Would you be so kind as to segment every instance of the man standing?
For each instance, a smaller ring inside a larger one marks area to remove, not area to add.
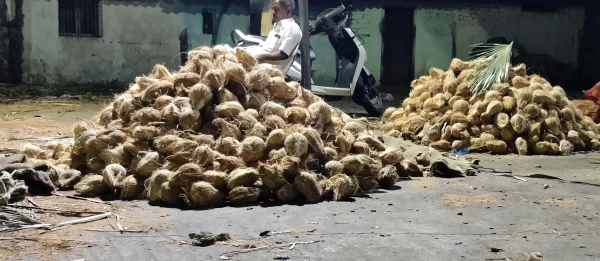
[[[302,37],[302,32],[300,26],[293,20],[293,12],[295,8],[295,0],[273,0],[272,8],[273,12],[273,20],[274,26],[264,43],[259,46],[260,52],[253,54],[259,63],[267,63],[275,65],[285,74],[291,64]]]

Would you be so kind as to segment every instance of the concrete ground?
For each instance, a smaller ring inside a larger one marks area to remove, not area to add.
[[[357,197],[351,202],[328,202],[299,206],[294,205],[230,207],[198,211],[189,211],[151,206],[145,201],[113,201],[111,205],[55,197],[33,197],[34,201],[43,206],[82,210],[111,211],[123,217],[123,226],[130,230],[144,231],[140,233],[114,233],[115,219],[98,221],[54,231],[29,231],[0,235],[0,260],[173,260],[271,260],[278,259],[303,260],[525,260],[530,252],[540,252],[546,260],[600,260],[600,197],[597,186],[525,177],[521,179],[499,176],[484,172],[477,176],[450,179],[436,178],[417,178],[396,184],[401,188],[372,193],[365,197]],[[532,157],[475,155],[482,166],[503,171],[512,171],[514,175],[545,174],[572,181],[600,184],[600,154],[580,154],[566,157]],[[70,124],[94,106],[83,104],[55,120],[49,112],[42,122],[31,121],[34,112],[19,112],[12,115],[21,115],[21,120],[4,120],[0,128],[13,141],[0,136],[0,150],[8,146],[18,146],[19,139],[28,135],[41,135],[47,131],[68,130]],[[209,247],[191,246],[188,233],[230,233],[232,240]],[[41,212],[38,217],[49,224],[73,218]],[[3,104],[0,109],[4,115],[13,108],[7,110]],[[21,133],[28,125],[33,133]],[[270,231],[269,236],[259,236],[263,231]]]

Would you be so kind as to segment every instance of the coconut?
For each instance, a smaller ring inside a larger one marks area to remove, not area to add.
[[[168,150],[172,153],[166,158],[172,161],[180,164],[184,164],[190,162],[192,155],[194,151],[199,145],[194,141],[181,139],[170,145],[172,146]]]
[[[484,94],[484,102],[489,103],[493,101],[502,101],[502,94],[494,90],[490,90]]]
[[[459,74],[459,73],[467,68],[467,64],[461,60],[457,58],[453,58],[450,64],[450,69],[455,73]]]
[[[330,147],[325,147],[323,151],[324,157],[326,161],[330,161],[334,160],[338,158],[338,154],[336,150]]]
[[[154,103],[154,108],[158,110],[162,111],[162,109],[172,102],[173,98],[173,97],[166,95],[162,95],[158,97]]]
[[[120,191],[120,195],[121,199],[126,200],[130,200],[137,199],[143,191],[143,187],[141,183],[133,176],[127,176],[120,182],[119,183],[117,187],[118,187]]]
[[[284,145],[286,150],[290,156],[300,157],[305,154],[308,150],[308,146],[309,142],[305,136],[299,133],[292,133],[286,137],[284,141]]]
[[[111,164],[106,166],[102,172],[103,180],[106,185],[111,189],[116,189],[118,184],[125,178],[127,174],[127,170],[122,166],[119,164]]]
[[[201,167],[194,163],[189,163],[182,165],[169,177],[168,181],[170,186],[175,187],[186,187],[190,184],[194,182],[202,180],[202,175],[204,171]]]
[[[296,98],[298,94],[296,87],[292,85],[288,85],[283,78],[277,77],[271,79],[269,83],[266,87],[269,93],[271,98],[282,101],[288,101],[292,100]]]
[[[268,149],[278,149],[282,147],[287,136],[287,135],[284,130],[280,129],[276,129],[270,132],[266,142],[267,148]]]
[[[176,205],[180,203],[181,202],[181,198],[180,196],[182,192],[181,188],[173,187],[170,186],[168,182],[164,182],[160,187],[158,194],[158,199],[161,201],[170,205]]]
[[[451,145],[451,149],[458,151],[460,151],[469,148],[470,144],[470,139],[466,139],[464,140],[454,140]]]
[[[467,125],[463,123],[458,123],[451,126],[451,133],[454,138],[461,139],[466,139],[470,137],[470,135],[467,130]]]
[[[35,145],[29,143],[25,143],[22,148],[21,153],[25,154],[28,158],[36,158],[41,154],[43,153],[43,150],[39,147]]]
[[[442,91],[451,95],[455,93],[459,83],[456,77],[454,72],[450,71],[448,71],[444,80],[443,81],[442,87]]]
[[[300,160],[298,157],[290,156],[285,156],[281,159],[280,164],[283,170],[283,174],[285,179],[289,182],[293,182],[294,178],[298,175],[300,174]]]
[[[467,116],[461,113],[453,113],[451,117],[450,118],[450,124],[463,123],[468,123],[469,121]]]
[[[250,92],[246,94],[246,103],[244,104],[246,108],[260,109],[267,101],[268,91],[266,96],[264,92]]]
[[[210,102],[213,96],[212,94],[212,90],[208,86],[201,83],[195,85],[189,89],[190,103],[190,104],[195,111],[199,111],[200,110]]]
[[[351,152],[357,154],[363,154],[370,155],[371,151],[370,147],[369,146],[366,142],[360,142],[356,141],[352,146]]]
[[[161,114],[163,121],[165,122],[165,126],[166,126],[171,129],[175,128],[178,124],[179,122],[179,118],[181,111],[176,105],[171,103],[166,106],[162,109]]]
[[[264,117],[266,117],[272,115],[276,115],[282,118],[286,118],[285,108],[281,105],[277,103],[269,101],[263,104],[260,109],[260,114]]]
[[[376,189],[378,185],[377,179],[372,177],[353,177],[357,180],[360,191],[361,189],[363,192],[367,192],[372,191]]]
[[[400,162],[403,160],[403,156],[401,151],[397,149],[391,148],[389,148],[379,154],[379,159],[381,159],[382,163],[388,165],[392,165]]]
[[[103,176],[95,174],[89,174],[84,176],[81,181],[74,186],[75,191],[80,195],[86,197],[94,197],[102,195],[107,189],[107,185],[103,181]]]
[[[200,128],[201,122],[200,115],[199,111],[194,110],[190,107],[186,107],[181,110],[181,112],[179,116],[179,125],[182,130],[187,131],[198,131]]]
[[[260,195],[260,189],[258,188],[239,186],[240,187],[236,187],[229,192],[229,199],[232,203],[237,204],[249,204],[256,203]]]
[[[162,80],[154,83],[149,86],[148,87],[143,93],[141,99],[145,101],[156,100],[159,96],[163,95],[174,96],[175,94],[175,89],[173,83],[169,81]],[[123,114],[121,112],[120,114],[121,118],[123,118]],[[126,104],[124,102],[122,106]]]
[[[258,68],[255,68],[247,75],[246,80],[247,83],[250,91],[256,92],[260,92],[264,90],[269,84],[271,80],[270,76],[265,68],[261,67],[256,67]]]
[[[253,168],[238,168],[231,172],[228,179],[227,188],[230,189],[241,186],[251,186],[258,180],[259,176],[258,171]]]
[[[493,101],[491,101],[488,105],[485,113],[484,114],[488,116],[492,116],[498,113],[503,111],[503,106],[502,102],[495,100]]]
[[[396,167],[392,165],[388,165],[380,170],[379,174],[377,178],[377,181],[380,187],[384,189],[389,189],[393,187],[398,180],[399,176],[398,176]]]
[[[430,147],[440,151],[449,151],[452,149],[452,145],[449,141],[445,140],[437,140],[439,141],[432,142],[429,144],[429,148]]]
[[[575,115],[574,111],[567,107],[566,107],[562,109],[560,113],[560,116],[563,121],[575,121]]]
[[[156,127],[152,126],[136,126],[133,130],[131,136],[137,140],[143,141],[152,139],[158,136],[158,130]]]
[[[527,155],[528,153],[528,146],[527,142],[524,138],[520,137],[518,137],[515,142],[515,146],[517,151],[519,155]]]
[[[233,101],[229,101],[216,106],[215,111],[216,114],[220,117],[226,117],[233,118],[237,117],[240,113],[245,111],[244,107],[238,102]]]
[[[282,202],[286,203],[295,201],[300,195],[300,194],[296,188],[291,184],[285,184],[285,185],[278,189],[277,188],[276,195],[277,199]]]
[[[382,115],[382,121],[386,122],[387,121],[391,118],[390,117],[394,111],[395,112],[398,109],[393,107],[387,107],[389,108],[385,109],[383,114]]]
[[[512,80],[512,86],[516,87],[517,88],[524,88],[529,86],[530,85],[529,81],[522,76],[516,75]]]
[[[523,114],[526,118],[531,119],[536,119],[540,113],[540,109],[537,105],[533,104],[529,104],[519,113]]]
[[[256,123],[252,129],[247,132],[246,131],[246,136],[254,136],[266,139],[267,135],[267,129],[264,125],[259,122],[260,123]],[[277,116],[272,116],[275,117]]]
[[[324,165],[326,175],[330,177],[340,174],[344,174],[344,165],[338,161],[329,161]]]
[[[220,137],[222,138],[227,137],[231,137],[237,139],[235,140],[240,140],[242,136],[241,132],[238,126],[235,125],[221,118],[218,118],[213,120],[213,124],[219,131],[220,129]]]
[[[541,123],[537,123],[537,122],[533,124],[532,124],[529,129],[527,139],[528,143],[532,143],[531,144],[535,143],[540,140],[542,135],[541,130]]]
[[[533,93],[533,98],[534,102],[541,104],[547,104],[551,105],[556,103],[556,100],[547,92],[543,90],[535,90]]]
[[[238,114],[236,118],[240,122],[240,126],[242,129],[243,130],[248,130],[252,128],[258,121],[255,117],[249,114],[248,112],[244,111]]]
[[[466,101],[462,99],[460,99],[452,103],[452,108],[455,113],[461,113],[466,115],[468,113],[469,109],[469,103]]]
[[[256,59],[245,50],[241,48],[236,48],[235,51],[236,57],[239,62],[245,69],[250,70],[255,67],[256,64],[258,63]]]
[[[257,110],[253,109],[247,109],[246,112],[254,118],[257,119],[259,116],[259,114]]]
[[[307,139],[310,150],[310,151],[316,153],[317,158],[323,158],[324,154],[323,150],[324,148],[324,144],[320,136],[319,132],[314,129],[310,128],[306,128],[300,133]]]
[[[161,167],[161,162],[160,158],[159,153],[155,152],[147,152],[137,156],[140,159],[136,165],[132,164],[132,171],[133,173],[143,177],[147,177],[151,176],[154,171]]]
[[[219,166],[219,170],[226,172],[229,172],[235,169],[245,167],[245,163],[244,162],[241,158],[235,156],[231,156],[217,155],[219,156],[215,156],[215,161],[219,163],[220,167]]]
[[[502,99],[502,103],[504,108],[504,112],[505,112],[509,113],[514,111],[516,108],[516,99],[510,96],[504,96]]]
[[[272,165],[259,163],[258,171],[261,178],[265,186],[274,191],[280,188],[286,184],[286,182],[283,176],[283,170],[280,165]]]
[[[263,158],[265,154],[266,148],[266,144],[261,138],[253,136],[249,136],[244,139],[241,143],[241,155],[242,159],[246,162],[251,162],[259,160]]]
[[[223,87],[224,86],[226,81],[227,81],[227,76],[224,71],[217,69],[211,69],[206,72],[203,78],[202,83],[203,83],[211,88],[211,89],[216,90]]]
[[[528,124],[527,120],[523,116],[519,114],[515,114],[510,120],[510,124],[515,132],[518,134],[524,133],[526,129],[527,131],[528,125]]]
[[[320,201],[322,196],[322,192],[319,187],[316,175],[306,172],[302,172],[297,176],[296,176],[293,183],[295,188],[305,197],[307,201],[312,203]]]
[[[228,89],[224,87],[223,87],[219,89],[218,90],[218,100],[219,104],[222,104],[228,102],[239,102],[239,100],[237,96]]]
[[[498,113],[495,118],[495,124],[501,129],[506,127],[510,124],[510,120],[509,116],[505,113]]]
[[[288,123],[293,124],[305,124],[307,120],[309,117],[309,113],[307,109],[300,107],[289,107],[285,109],[285,118]]]
[[[173,75],[173,82],[174,86],[179,86],[190,87],[198,83],[202,80],[201,76],[195,73],[187,72],[183,73],[177,73]]]
[[[275,129],[280,129],[284,127],[286,123],[285,122],[282,118],[276,115],[270,115],[266,117],[265,116],[264,122],[265,126],[268,128],[266,129],[271,131]]]
[[[505,141],[512,141],[517,137],[517,133],[515,132],[511,126],[507,126],[501,129],[501,138]]]
[[[160,189],[163,183],[167,182],[168,178],[171,174],[171,172],[167,170],[158,170],[153,173],[152,174],[150,178],[146,180],[146,196],[149,200],[151,202],[158,201],[159,199],[159,195]]]
[[[216,143],[215,146],[215,150],[225,155],[230,156],[236,156],[240,154],[241,149],[241,145],[239,141],[231,137],[225,137],[223,138],[219,138]]]
[[[191,208],[217,207],[220,206],[225,202],[225,195],[209,183],[202,181],[194,182],[190,187],[189,192],[186,196],[187,200]]]
[[[99,156],[106,164],[112,164],[117,163],[123,165],[129,165],[129,164],[131,160],[130,156],[124,149],[123,145],[119,145],[111,149],[108,149],[102,150]]]
[[[587,145],[587,149],[593,151],[600,151],[600,141],[597,139],[593,139]]]
[[[383,151],[386,149],[382,142],[372,136],[368,135],[362,135],[357,138],[357,141],[361,141],[365,142],[373,149],[377,151]]]
[[[116,120],[118,116],[117,112],[114,108],[110,107],[107,107],[103,110],[102,110],[98,116],[98,123],[103,126],[107,126],[111,121]]]
[[[308,110],[310,114],[311,120],[312,123],[321,126],[323,126],[331,122],[332,118],[332,110],[330,106],[324,102],[320,101],[312,104],[308,107]]]
[[[559,132],[561,132],[560,127],[560,122],[558,118],[556,117],[549,117],[545,119],[544,122],[543,126],[545,130],[551,134],[556,135],[558,135]]]
[[[535,143],[534,148],[534,153],[538,155],[551,155],[553,151],[553,143],[551,143],[546,141],[543,141]],[[557,144],[557,148],[556,152],[558,153],[559,151],[558,146]]]
[[[198,147],[193,151],[191,161],[196,164],[202,167],[210,167],[212,164],[214,160],[214,153],[212,149],[208,146],[206,145],[202,145]]]
[[[358,185],[358,181],[344,174],[338,174],[333,176],[328,180],[331,182],[331,186],[333,193],[333,200],[337,201],[341,201],[351,197],[357,192],[359,188]]]
[[[561,155],[565,155],[565,156],[573,153],[574,149],[574,145],[570,142],[566,140],[561,140],[559,146],[559,150]]]
[[[533,101],[533,94],[526,89],[522,89],[517,92],[515,99],[517,103],[517,109],[522,110]]]
[[[508,153],[508,147],[506,142],[499,140],[492,140],[486,142],[486,146],[487,150],[494,154],[496,154],[503,155]]]
[[[86,131],[93,129],[87,122],[81,121],[77,121],[73,126],[73,130],[74,136],[78,136],[80,135]]]

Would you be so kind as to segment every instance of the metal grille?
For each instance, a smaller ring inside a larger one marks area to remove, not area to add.
[[[89,37],[100,37],[100,0],[59,0],[59,35],[64,36]]]

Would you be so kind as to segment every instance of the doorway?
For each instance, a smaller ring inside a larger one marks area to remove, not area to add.
[[[23,37],[22,32],[22,24],[23,20],[22,9],[22,0],[6,0],[3,5],[7,8],[0,13],[5,17],[0,17],[0,27],[4,27],[0,32],[0,39],[2,48],[0,48],[0,83],[16,84],[20,84],[22,80],[22,54],[23,46],[22,41]]]
[[[414,70],[414,9],[402,8],[386,8],[382,28],[383,51],[382,56],[382,75],[381,84],[384,90],[395,93],[404,94],[408,94],[410,82],[413,80]]]

